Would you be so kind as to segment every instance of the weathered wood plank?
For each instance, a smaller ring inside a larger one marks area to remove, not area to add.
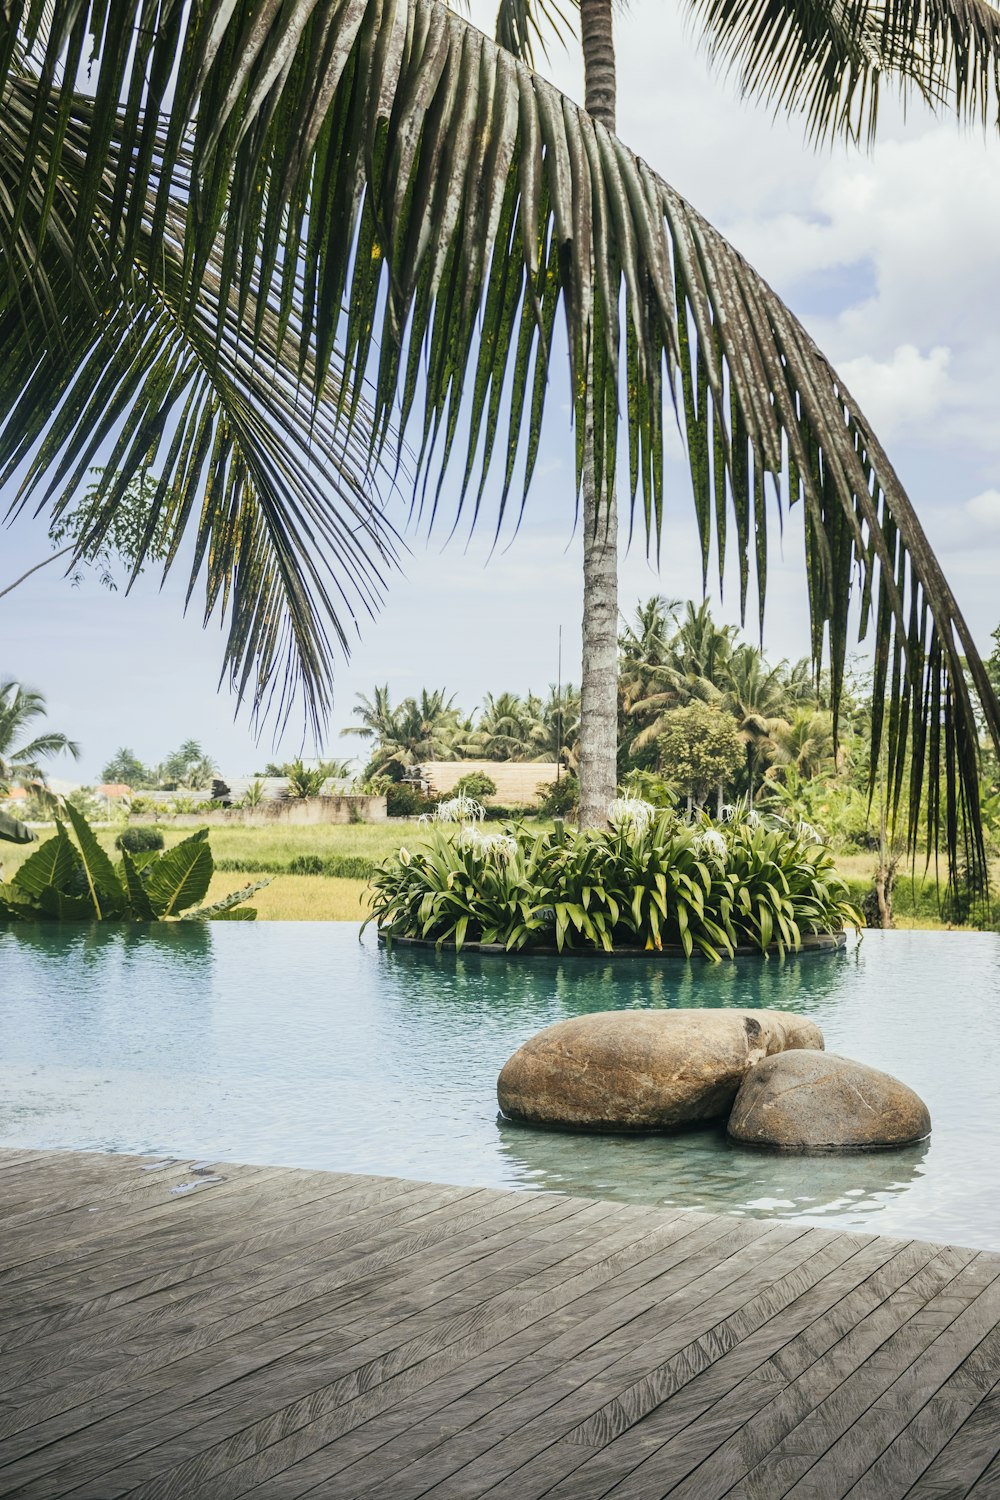
[[[22,1500],[227,1500],[231,1497],[438,1500],[779,1500],[997,1500],[1000,1495],[1000,1256],[834,1231],[568,1198],[266,1167],[0,1149],[0,1494]]]

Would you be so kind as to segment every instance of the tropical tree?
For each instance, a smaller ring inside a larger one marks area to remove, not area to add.
[[[123,784],[135,789],[148,787],[156,784],[155,774],[147,769],[141,761],[129,747],[120,747],[102,769],[101,776],[105,784]]]
[[[731,716],[718,708],[701,703],[694,703],[686,707],[674,710],[665,716],[663,729],[659,739],[660,761],[664,776],[687,801],[689,805],[701,809],[712,790],[717,793],[717,812],[721,816],[724,790],[743,760],[743,747]]]
[[[559,685],[550,684],[547,697],[540,702],[538,714],[532,727],[529,760],[549,762],[557,761],[578,773],[579,768],[582,710],[581,690],[571,683]]]
[[[662,519],[665,397],[675,397],[686,433],[706,572],[714,532],[723,566],[729,538],[737,551],[744,605],[752,571],[763,601],[772,506],[802,504],[814,643],[828,642],[834,715],[843,678],[852,578],[861,579],[863,624],[877,631],[871,776],[882,757],[895,798],[947,783],[930,809],[958,807],[981,854],[977,726],[963,656],[992,736],[1000,742],[1000,711],[969,632],[905,492],[855,400],[784,305],[698,213],[613,136],[614,60],[610,0],[582,0],[588,110],[578,109],[515,58],[430,0],[143,7],[11,0],[0,13],[0,319],[6,356],[0,375],[0,482],[23,473],[13,504],[65,505],[103,442],[115,450],[95,513],[94,540],[113,514],[123,485],[145,466],[160,475],[148,531],[167,515],[172,557],[189,522],[195,535],[193,584],[204,569],[207,609],[229,614],[225,667],[238,692],[282,714],[301,685],[317,718],[329,703],[331,633],[346,644],[354,610],[371,608],[394,543],[378,503],[373,467],[412,420],[421,437],[413,466],[433,515],[464,407],[468,436],[460,506],[474,486],[476,512],[498,447],[502,461],[501,517],[515,482],[525,494],[534,471],[556,316],[565,313],[579,486],[610,622],[611,654],[589,662],[587,677],[613,682],[616,617],[610,554],[620,405],[628,419],[630,504],[639,503],[655,545]],[[719,53],[741,65],[744,85],[806,109],[814,130],[861,132],[874,122],[880,82],[886,75],[973,118],[989,117],[1000,50],[1000,19],[982,0],[895,0],[886,8],[704,0],[702,15]],[[613,708],[587,742],[613,748]],[[958,819],[947,817],[948,845],[958,850]],[[372,374],[372,407],[360,396],[365,372]],[[603,755],[582,755],[587,778]]]
[[[771,759],[775,768],[792,767],[801,777],[813,778],[837,769],[844,758],[844,752],[835,735],[832,715],[827,711],[807,707],[796,710],[789,723],[777,723],[771,736],[772,744]]]
[[[727,683],[723,696],[723,705],[734,717],[739,735],[745,748],[746,794],[749,808],[753,809],[755,789],[762,773],[761,768],[769,762],[774,749],[774,734],[788,727],[784,716],[789,708],[785,662],[773,667],[768,664],[759,650],[749,643],[741,643],[731,654],[727,668]]]
[[[406,770],[422,763],[451,757],[461,736],[462,728],[458,712],[453,706],[453,697],[446,697],[444,690],[421,690],[420,698],[406,697],[393,709],[387,685],[376,688],[371,699],[362,694],[356,695],[358,700],[353,712],[361,721],[360,726],[351,726],[341,731],[344,735],[356,735],[372,741],[372,753],[364,774],[365,779],[381,772],[399,780]]]
[[[159,785],[166,787],[180,786],[194,790],[203,789],[210,786],[215,774],[214,760],[206,754],[198,741],[190,738],[168,755],[157,769],[157,778]]]
[[[487,693],[473,732],[465,749],[470,756],[499,761],[531,759],[531,741],[532,733],[540,718],[542,702],[532,694],[523,699],[515,693],[502,692],[498,694]]]
[[[80,747],[63,733],[49,730],[37,734],[30,726],[46,716],[46,700],[40,692],[27,688],[15,680],[0,681],[0,792],[8,792],[12,783],[45,783],[45,762],[54,755],[66,753],[76,759],[80,757]]]

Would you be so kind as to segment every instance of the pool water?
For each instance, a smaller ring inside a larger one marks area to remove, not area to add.
[[[872,933],[844,953],[719,965],[638,959],[511,958],[378,948],[372,933],[333,923],[75,929],[69,925],[0,931],[0,1146],[149,1153],[404,1176],[440,1182],[545,1190],[816,1223],[1000,1249],[998,1065],[1000,1061],[1000,937],[992,934]],[[893,1073],[917,1090],[930,1106],[932,1139],[901,1151],[817,1157],[773,1156],[731,1145],[717,1126],[673,1136],[592,1136],[538,1131],[498,1119],[494,1082],[504,1061],[529,1035],[557,1019],[603,1008],[769,1006],[808,1014],[822,1026],[828,1047]]]

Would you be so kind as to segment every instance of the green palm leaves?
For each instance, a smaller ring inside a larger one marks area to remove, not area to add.
[[[566,320],[580,474],[585,409],[593,401],[597,484],[616,469],[620,411],[626,422],[630,493],[655,543],[665,515],[663,407],[676,403],[686,432],[704,566],[735,551],[744,607],[754,575],[763,609],[770,529],[783,505],[802,505],[815,655],[829,651],[834,700],[843,678],[854,578],[860,578],[861,627],[877,632],[874,768],[881,756],[895,806],[908,788],[913,836],[922,792],[954,853],[962,821],[979,852],[977,692],[990,735],[1000,743],[1000,714],[970,634],[902,486],[850,393],[782,302],[690,205],[607,131],[507,53],[432,0],[305,0],[183,7],[173,1],[19,4],[0,23],[0,90],[20,103],[19,157],[38,166],[11,176],[3,229],[6,317],[13,320],[36,266],[53,259],[52,286],[78,262],[96,265],[92,283],[74,294],[72,326],[57,329],[83,371],[82,313],[117,280],[140,321],[108,324],[129,346],[163,355],[134,365],[147,380],[144,424],[119,408],[127,442],[110,469],[126,474],[141,453],[167,454],[163,501],[173,506],[177,539],[190,518],[209,572],[208,602],[233,609],[228,659],[236,685],[261,699],[302,683],[321,710],[329,645],[321,624],[335,605],[318,559],[331,557],[337,586],[368,598],[367,557],[383,538],[374,512],[357,499],[360,532],[353,532],[330,496],[331,475],[355,498],[396,419],[414,431],[432,512],[461,429],[463,492],[478,515],[488,473],[499,468],[501,517],[518,480],[522,503],[535,466],[557,316]],[[80,411],[85,392],[52,376],[32,397],[38,412]],[[0,392],[8,474],[26,414],[9,382]],[[93,33],[99,53],[85,104],[56,80],[76,78]],[[196,415],[168,435],[166,391],[183,407],[190,386]],[[192,347],[188,385],[172,387],[175,360]],[[303,459],[307,431],[325,476],[314,480]],[[78,455],[85,440],[77,425],[65,429],[64,450]],[[22,381],[30,374],[29,351],[14,342]],[[371,412],[359,399],[364,375],[373,379]],[[290,647],[293,680],[275,676]],[[169,461],[175,442],[190,442],[183,460]],[[169,307],[154,315],[152,287]]]
[[[950,106],[963,118],[987,123],[997,101],[1000,52],[1000,12],[982,0],[784,0],[689,0],[690,9],[706,32],[712,53],[734,70],[744,91],[805,114],[810,135],[819,138],[837,135],[871,140],[875,134],[881,85],[890,80],[905,97],[914,91],[931,104]]]

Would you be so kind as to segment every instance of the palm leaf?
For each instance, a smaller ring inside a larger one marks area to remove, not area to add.
[[[140,28],[136,48],[98,45],[91,101],[83,105],[53,80],[76,77],[89,32],[126,35],[135,7],[53,0],[47,36],[33,32],[35,9],[13,4],[11,22],[39,53],[35,82],[0,77],[6,99],[34,88],[19,138],[30,162],[44,140],[34,186],[19,193],[10,212],[8,277],[61,235],[77,261],[126,264],[130,294],[159,275],[143,243],[176,242],[178,328],[227,349],[234,299],[254,337],[246,358],[276,372],[292,361],[316,414],[333,406],[368,463],[390,434],[398,396],[420,439],[419,466],[432,494],[456,442],[467,386],[476,415],[464,467],[487,477],[508,380],[512,395],[499,510],[512,490],[518,451],[528,480],[538,445],[554,319],[563,313],[572,360],[570,393],[579,433],[590,401],[600,418],[596,472],[614,472],[620,404],[628,417],[631,496],[656,544],[665,506],[661,410],[668,393],[686,418],[704,548],[734,532],[744,596],[755,576],[761,609],[766,583],[768,509],[802,504],[814,653],[829,652],[835,714],[843,677],[853,576],[861,578],[863,627],[876,626],[876,699],[890,706],[873,737],[872,780],[881,759],[895,809],[927,800],[931,840],[943,831],[954,866],[964,826],[977,860],[983,857],[978,788],[978,731],[964,658],[993,740],[1000,745],[1000,711],[968,629],[899,479],[849,391],[781,300],[693,208],[601,126],[435,0],[269,0],[164,13],[161,26]],[[177,62],[170,115],[161,128],[145,119],[152,76]],[[95,212],[110,216],[116,203],[125,210],[117,257],[89,249]],[[214,429],[198,428],[195,472],[225,470],[227,433],[216,465]],[[272,491],[271,512],[301,515],[301,492],[290,480]],[[261,622],[240,646],[245,661],[278,647]],[[361,379],[374,367],[373,412],[360,402]],[[286,556],[287,587],[305,566],[300,552]],[[65,180],[74,182],[73,212],[57,213]],[[178,524],[192,501],[193,480],[178,501]],[[481,319],[493,344],[483,361]],[[959,101],[982,97],[968,81]],[[14,348],[24,378],[28,351]]]
[[[734,72],[744,93],[804,114],[809,134],[817,139],[838,135],[857,140],[874,139],[883,84],[888,83],[905,99],[915,93],[933,106],[953,109],[961,119],[989,125],[995,119],[1000,57],[1000,11],[983,0],[799,0],[687,0],[692,13],[705,32],[712,57]]]
[[[143,880],[150,903],[158,919],[175,916],[203,899],[208,889],[214,870],[214,863],[207,841],[208,829],[201,829],[169,850],[142,872]]]

